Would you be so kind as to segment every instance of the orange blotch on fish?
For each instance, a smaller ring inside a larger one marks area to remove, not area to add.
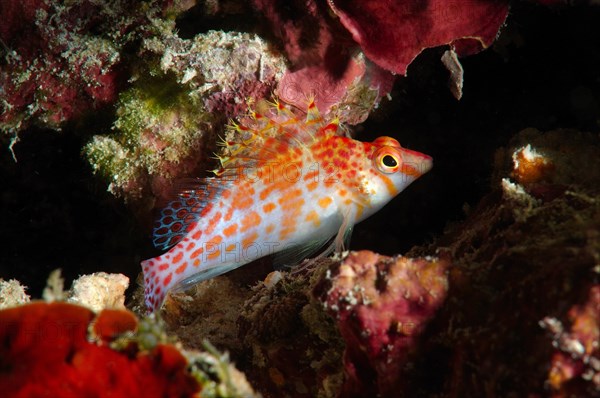
[[[200,263],[200,259],[195,259],[193,263],[194,268],[195,267],[198,267],[199,266],[201,262]]]
[[[165,263],[164,263],[160,265],[159,268],[160,271],[163,271],[169,268],[169,264]]]
[[[324,198],[320,198],[318,201],[319,206],[324,209],[328,207],[333,201],[331,197],[322,197]]]
[[[253,211],[251,211],[242,219],[241,224],[240,232],[244,232],[251,228],[259,225],[261,221],[261,217],[260,216],[257,212]]]
[[[237,232],[238,226],[237,224],[232,224],[227,227],[223,229],[223,233],[226,237],[230,237],[234,235]]]
[[[334,158],[332,162],[336,169],[339,170],[339,169],[346,170],[347,168],[347,163],[345,159],[335,158]],[[338,176],[339,176],[341,177],[342,176],[338,174]]]
[[[235,208],[232,206],[231,205],[227,212],[225,216],[224,215],[224,220],[226,221],[230,221],[234,212]]]
[[[260,200],[266,200],[274,191],[283,190],[289,187],[290,183],[284,180],[279,180],[275,181],[269,185],[262,191],[259,193]]]
[[[221,252],[218,248],[217,250],[212,252],[208,254],[207,258],[210,260],[212,260],[220,256],[221,254]]]
[[[185,251],[190,251],[195,247],[196,243],[194,242],[190,242],[186,247]]]
[[[259,236],[257,232],[254,232],[249,235],[245,237],[242,241],[242,247],[245,248],[246,248],[257,241],[256,240],[258,237]]]
[[[221,192],[221,198],[226,199],[228,199],[231,195],[231,191],[230,189],[226,189]]]
[[[263,206],[263,210],[265,213],[269,213],[275,209],[276,207],[276,205],[274,203],[270,202],[264,205]]]
[[[280,141],[276,147],[276,152],[282,153],[286,153],[288,150],[289,146],[287,143]]]
[[[205,215],[210,214],[214,206],[213,204],[209,202],[209,203],[206,204],[202,210],[201,215]]]
[[[310,222],[316,227],[319,227],[321,223],[320,220],[320,218],[318,214],[315,210],[313,210],[309,212],[305,219],[305,221]]]
[[[412,166],[407,164],[403,164],[401,170],[402,173],[412,177],[419,177],[422,173],[416,168]]]
[[[306,181],[312,180],[317,183],[319,175],[319,171],[317,170],[313,170],[305,174],[304,179]]]
[[[207,228],[203,231],[208,235],[210,235],[214,230],[218,224],[222,216],[221,212],[217,212],[209,221]]]
[[[222,236],[218,235],[217,235],[211,239],[207,244],[208,245],[219,245],[223,240]]]
[[[194,259],[199,256],[203,253],[203,248],[200,248],[196,250],[190,255],[191,260],[192,259]]]
[[[176,274],[180,274],[184,272],[187,267],[187,262],[185,262],[175,270],[175,272]]]
[[[265,232],[268,234],[272,233],[275,227],[274,224],[270,224],[265,228]]]
[[[318,182],[314,181],[309,183],[306,186],[309,192],[311,192],[315,190],[318,186]]]
[[[233,200],[233,205],[234,203],[236,208],[241,210],[249,208],[254,202],[254,200],[252,196],[252,194],[250,194],[246,191],[240,191],[240,193],[235,196]]]
[[[199,230],[197,231],[192,235],[192,239],[197,240],[199,240],[200,239],[202,235],[202,232],[203,231]]]
[[[301,213],[304,202],[305,201],[301,198],[294,202],[288,204],[286,217],[281,221],[282,228],[279,236],[281,240],[285,239],[296,231],[297,227],[297,220]]]
[[[282,196],[278,199],[278,202],[281,206],[283,210],[287,210],[290,205],[290,201],[291,202],[302,196],[302,190],[300,189],[294,189],[287,192]]]
[[[168,274],[163,281],[163,284],[165,287],[168,286],[172,279],[172,274]]]
[[[180,251],[179,253],[175,255],[173,259],[173,263],[177,263],[182,260],[183,256],[183,252]]]
[[[388,176],[381,174],[380,177],[383,181],[390,195],[394,196],[398,193],[396,188],[392,180]]]

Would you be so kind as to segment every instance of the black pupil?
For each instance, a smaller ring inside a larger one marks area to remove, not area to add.
[[[382,160],[383,164],[387,167],[393,167],[397,166],[397,162],[395,158],[393,156],[389,155],[385,155]]]

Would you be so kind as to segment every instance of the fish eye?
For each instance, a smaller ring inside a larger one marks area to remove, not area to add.
[[[387,154],[383,156],[382,161],[383,165],[384,165],[387,167],[395,167],[398,163],[396,159],[392,156],[388,154]]]
[[[375,154],[374,159],[376,168],[380,171],[384,173],[389,174],[397,172],[400,168],[401,158],[399,153],[397,149],[392,147],[387,146],[379,149]]]

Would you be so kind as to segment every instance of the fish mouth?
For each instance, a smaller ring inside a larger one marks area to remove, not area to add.
[[[403,173],[413,177],[417,178],[428,172],[433,166],[433,158],[425,154],[415,151],[403,148],[402,148],[401,152],[403,161],[402,170]]]

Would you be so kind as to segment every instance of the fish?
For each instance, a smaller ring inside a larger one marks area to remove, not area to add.
[[[275,255],[275,263],[292,265],[320,252],[322,256],[347,249],[353,226],[376,212],[418,178],[432,168],[432,158],[422,153],[404,148],[393,138],[384,135],[371,142],[362,142],[351,138],[337,118],[321,116],[313,100],[309,100],[305,113],[273,99],[259,102],[242,118],[229,124],[227,134],[220,144],[223,148],[217,157],[221,166],[214,170],[214,176],[195,180],[180,188],[180,192],[161,212],[153,232],[153,243],[157,248],[168,251],[160,256],[142,261],[146,307],[151,313],[160,308],[168,292],[186,289],[199,282],[230,271],[267,255]]]

